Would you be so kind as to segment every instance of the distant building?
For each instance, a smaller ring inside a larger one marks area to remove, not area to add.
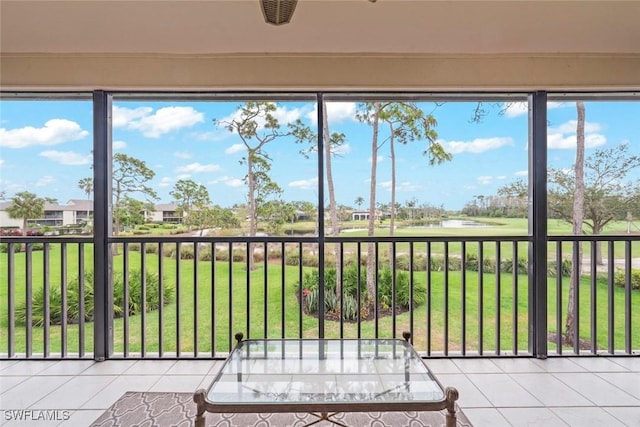
[[[93,201],[89,200],[77,200],[73,199],[68,201],[66,205],[61,205],[45,203],[44,210],[44,215],[40,218],[29,218],[28,221],[29,226],[36,227],[48,226],[53,227],[76,225],[92,224],[93,220]],[[155,206],[155,211],[151,212],[145,212],[145,221],[152,222],[182,223],[182,217],[176,214],[177,209],[177,205],[171,204],[160,204]],[[0,202],[0,228],[21,228],[23,224],[23,220],[19,217],[18,219],[10,218],[7,209],[11,204],[11,202]]]
[[[159,204],[155,206],[155,211],[145,211],[145,220],[148,222],[181,223],[182,223],[182,216],[177,213],[178,206],[174,204]]]
[[[28,218],[28,224],[33,227],[44,226],[59,226],[91,223],[93,218],[93,202],[89,200],[69,200],[66,205],[60,205],[49,203],[45,203],[43,216],[39,218]],[[20,218],[16,219],[10,218],[7,209],[11,204],[11,202],[2,202],[0,205],[0,227],[22,227],[23,220]]]
[[[356,221],[368,220],[370,216],[370,212],[368,211],[353,211],[351,214],[351,220]],[[386,212],[375,211],[375,219],[378,220],[390,217],[390,213]]]

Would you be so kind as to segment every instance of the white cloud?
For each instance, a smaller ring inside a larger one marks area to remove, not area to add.
[[[276,110],[271,112],[271,113],[278,122],[280,126],[285,126],[289,123],[294,121],[303,116],[305,110],[297,108],[290,109],[276,104]],[[242,115],[241,107],[231,114],[218,120],[218,127],[226,129],[226,124],[235,120],[237,121],[241,120],[241,113]],[[257,129],[258,132],[262,131],[266,122],[262,116],[257,116],[255,120],[258,126]]]
[[[378,164],[384,161],[384,156],[378,156],[377,158],[377,162]],[[370,156],[368,159],[369,163],[373,162],[372,161],[372,159]]]
[[[401,192],[411,192],[416,191],[424,187],[420,185],[409,181],[408,181],[404,181],[396,184],[396,191]],[[391,191],[392,185],[392,181],[385,181],[378,183],[380,187]]]
[[[327,102],[326,104],[328,121],[330,128],[332,124],[337,124],[349,120],[355,120],[356,107],[356,103],[352,102]],[[306,117],[311,121],[313,125],[317,125],[317,117],[318,115],[317,104],[314,104],[314,109],[306,114]]]
[[[43,176],[36,182],[36,186],[40,187],[48,185],[53,183],[56,182],[55,178],[52,176]]]
[[[528,114],[528,102],[514,102],[510,103],[503,103],[504,115],[508,118],[513,118]],[[566,107],[570,103],[561,102],[557,102],[551,101],[547,103],[547,110]]]
[[[243,180],[235,178],[225,182],[226,185],[232,187],[239,187],[244,185],[245,184]]]
[[[153,109],[150,107],[140,107],[133,109],[131,109],[114,105],[112,108],[112,126],[115,128],[129,127],[130,123],[141,119],[148,116],[152,113]]]
[[[577,126],[577,120],[570,120],[560,125],[555,127],[549,127],[548,132],[551,133],[559,133],[563,134],[568,133],[575,133]],[[602,130],[603,126],[598,123],[585,121],[584,128],[585,134],[598,132]]]
[[[173,179],[169,177],[163,177],[158,185],[160,187],[167,187],[171,185],[173,181]]]
[[[175,171],[181,173],[207,173],[219,171],[221,169],[219,165],[213,164],[201,164],[196,162],[187,165],[181,166],[176,168]]]
[[[502,180],[506,179],[506,176],[502,175],[500,176],[496,176],[497,181],[498,180]]]
[[[303,111],[298,108],[288,109],[285,107],[277,106],[275,111],[273,112],[273,116],[277,119],[280,125],[286,125],[293,122],[302,117]]]
[[[34,145],[52,146],[66,142],[79,140],[84,138],[89,135],[88,131],[82,129],[78,123],[64,119],[51,119],[44,124],[44,127],[36,128],[29,126],[8,130],[4,128],[0,128],[0,147],[13,148],[22,148]]]
[[[112,149],[115,150],[122,150],[126,148],[127,147],[127,143],[123,141],[113,141],[112,144]]]
[[[528,170],[523,170],[519,171],[517,171],[513,174],[516,176],[528,176]]]
[[[243,180],[227,176],[223,176],[221,177],[216,179],[209,182],[209,184],[214,184],[223,183],[228,186],[233,187],[239,187],[244,185],[244,181]]]
[[[512,102],[503,104],[504,111],[504,115],[508,118],[512,118],[520,116],[528,113],[528,102]]]
[[[494,176],[478,176],[477,179],[478,183],[485,185],[491,184],[494,178],[492,177]]]
[[[194,132],[189,134],[189,137],[197,141],[220,141],[225,139],[229,137],[230,133],[225,129],[223,130],[218,130],[203,132]]]
[[[64,151],[47,150],[40,153],[40,156],[47,158],[57,163],[65,165],[86,165],[92,163],[92,155],[85,155],[77,153],[70,151],[62,152]]]
[[[244,181],[240,179],[234,178],[224,181],[225,185],[232,187],[240,187],[244,185],[245,185]]]
[[[174,157],[182,159],[188,159],[192,158],[192,156],[189,152],[183,151],[181,152],[174,152],[173,155]]]
[[[491,138],[477,138],[472,141],[445,141],[443,140],[437,141],[444,146],[446,150],[452,154],[457,154],[465,152],[474,153],[481,153],[487,151],[494,150],[505,146],[514,144],[513,139],[509,137],[495,137]]]
[[[332,149],[332,151],[334,154],[339,156],[348,154],[351,152],[351,148],[349,144],[345,143],[341,145]]]
[[[293,181],[288,184],[288,186],[296,188],[305,189],[317,189],[318,183],[318,178],[316,177],[317,178],[313,178],[305,180],[299,180]]]
[[[0,159],[0,168],[4,166],[5,161],[4,159]]]
[[[241,143],[237,143],[239,144],[234,144],[232,145],[223,152],[226,154],[232,154],[244,151],[246,151],[246,146]]]
[[[183,179],[189,179],[191,176],[191,174],[185,173],[184,174],[180,174],[176,177],[178,180]]]
[[[547,145],[548,149],[575,149],[577,144],[576,130],[577,124],[577,120],[570,120],[560,125],[553,127],[548,127],[547,132]],[[597,132],[605,128],[601,124],[593,122],[585,122],[585,148],[592,148],[605,145],[607,141],[605,136]],[[568,103],[557,103],[562,106]]]
[[[191,107],[174,106],[161,108],[154,112],[152,108],[148,107],[140,107],[135,109],[113,106],[113,118],[112,122],[114,127],[122,127],[127,129],[140,131],[144,136],[151,138],[157,138],[169,132],[192,126],[196,124],[204,121],[204,114]]]

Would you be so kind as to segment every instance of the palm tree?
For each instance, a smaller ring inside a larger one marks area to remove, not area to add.
[[[87,178],[83,178],[78,181],[78,188],[79,188],[85,192],[87,196],[87,200],[91,200],[91,195],[93,191],[93,179],[88,177]]]
[[[7,208],[7,212],[10,218],[23,220],[22,233],[23,237],[27,235],[27,225],[28,219],[34,219],[42,217],[44,213],[44,209],[45,199],[39,198],[36,194],[24,191],[15,194],[11,199],[11,205]],[[24,251],[25,246],[23,243],[22,247]]]
[[[358,209],[360,209],[362,204],[365,202],[364,198],[360,196],[358,196],[355,200],[355,202],[354,202],[358,207]]]

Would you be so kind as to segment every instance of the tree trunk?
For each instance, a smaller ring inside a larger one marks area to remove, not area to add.
[[[391,129],[392,134],[390,138],[390,145],[391,167],[391,200],[390,221],[389,236],[393,236],[395,228],[395,215],[396,193],[396,163],[394,142],[393,135],[393,129]],[[389,250],[389,259],[392,266],[393,260],[393,245],[390,245]]]
[[[255,177],[253,171],[253,161],[251,152],[249,149],[247,156],[248,177],[249,195],[249,217],[250,221],[249,228],[249,237],[255,237],[257,233],[256,202],[255,204]],[[247,263],[247,269],[252,272],[255,268],[254,263],[254,255],[253,257],[254,247],[253,243],[249,243],[249,249]],[[233,257],[233,254],[229,255]]]
[[[584,135],[585,119],[585,109],[583,101],[576,102],[577,116],[576,143],[575,182],[573,206],[572,229],[574,235],[583,235],[582,229],[584,214],[584,159],[585,139]],[[573,262],[567,305],[567,314],[565,324],[565,344],[574,346],[579,338],[575,332],[575,325],[577,314],[575,311],[575,299],[576,289],[579,285],[581,275],[582,253],[582,245],[578,244],[577,262]]]
[[[396,166],[395,149],[394,145],[393,136],[391,136],[390,143],[391,167],[391,199],[390,206],[391,204],[390,214],[390,236],[394,236],[395,216],[396,194]]]
[[[326,102],[323,109],[323,124],[324,146],[324,159],[326,167],[327,186],[329,195],[330,215],[332,234],[335,238],[339,236],[339,226],[337,213],[337,209],[332,171],[331,146],[331,139],[329,131]],[[335,243],[334,248],[336,271],[336,294],[341,296],[342,274],[342,268],[340,256],[340,245]],[[318,211],[318,215],[324,215],[324,212]]]
[[[374,103],[374,114],[372,126],[373,130],[372,141],[372,147],[370,191],[369,215],[368,226],[368,236],[373,238],[375,229],[376,205],[376,187],[377,165],[378,139],[379,123],[380,103]],[[376,278],[377,274],[375,261],[376,257],[375,244],[369,242],[367,252],[367,269],[366,273],[367,279],[367,289],[369,304],[369,308],[374,309],[376,290]]]

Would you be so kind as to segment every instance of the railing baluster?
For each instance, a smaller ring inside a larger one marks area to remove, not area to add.
[[[199,260],[199,242],[193,242],[194,257],[193,258],[193,305],[194,303],[193,312],[193,353],[194,357],[198,357],[198,329],[199,325],[198,318],[199,306],[198,302],[199,286],[198,262]]]
[[[234,333],[233,328],[233,286],[233,243],[229,241],[228,246],[228,306],[228,340],[229,352],[233,347],[233,343],[232,341]],[[247,268],[248,270],[248,263]]]
[[[608,244],[608,278],[607,282],[608,288],[608,350],[609,354],[614,354],[615,350],[614,338],[615,332],[615,311],[614,288],[615,287],[614,280],[614,247],[613,242],[609,241]]]
[[[500,356],[501,346],[501,245],[500,241],[496,241],[496,245],[495,274],[495,299],[495,327],[496,343],[495,354]]]
[[[180,358],[182,349],[181,348],[181,289],[181,242],[176,242],[175,266],[176,274],[176,333],[176,339],[175,343],[176,351],[176,357]]]
[[[590,279],[591,303],[590,307],[591,327],[591,354],[597,354],[597,266],[595,262],[592,262],[590,266]],[[590,241],[590,253],[595,254],[597,250],[596,243],[595,241]]]
[[[127,358],[130,353],[130,334],[129,311],[130,288],[129,287],[129,245],[125,242],[123,245],[123,255],[122,253],[123,261],[123,273],[122,277],[123,285],[123,328],[124,350],[124,357]]]
[[[483,323],[484,303],[484,283],[483,279],[484,267],[483,241],[479,241],[478,256],[478,351],[479,355],[483,355],[483,343],[484,339],[483,337],[484,327]]]
[[[165,300],[164,291],[164,278],[163,245],[162,241],[157,243],[158,253],[158,280],[159,284],[158,295],[159,300],[158,311],[158,353],[159,357],[164,357],[164,298]]]
[[[141,293],[141,354],[143,358],[146,356],[146,321],[147,301],[146,294],[147,296],[146,281],[146,264],[145,247],[145,243],[143,242],[140,249],[140,261],[141,269],[140,273]]]
[[[67,243],[64,242],[60,244],[61,252],[60,256],[61,268],[60,284],[61,290],[61,330],[60,335],[61,355],[62,359],[67,357],[67,323],[68,299],[67,294],[68,290],[67,285]],[[84,250],[83,243],[78,243],[78,251]]]
[[[427,356],[431,356],[431,349],[432,345],[431,341],[432,317],[432,285],[431,254],[431,241],[427,241],[426,252],[426,263],[427,285],[426,312],[426,327],[427,325],[426,334]]]
[[[377,339],[380,337],[379,330],[379,286],[378,273],[380,269],[379,262],[379,243],[377,240],[374,245],[375,251],[375,266],[373,276],[375,293],[374,296],[374,317],[375,327],[374,338]]]
[[[396,329],[397,325],[396,318],[396,294],[397,290],[396,275],[396,243],[395,241],[391,243],[391,251],[392,255],[391,260],[391,293],[392,327],[392,338],[396,339]]]
[[[286,274],[285,251],[286,248],[284,240],[280,245],[281,275],[281,292],[280,296],[281,300],[281,338],[285,339],[286,335],[286,296],[285,292],[286,284]],[[300,306],[302,306],[302,300],[300,300]],[[303,285],[300,283],[301,287]]]
[[[43,354],[46,359],[50,354],[50,323],[51,319],[50,294],[50,243],[44,243],[43,250],[43,318]]]
[[[573,311],[573,337],[574,335],[573,349],[575,354],[580,354],[580,342],[579,327],[580,319],[579,315],[580,281],[580,275],[582,259],[581,258],[581,247],[580,242],[576,240],[573,245],[573,266],[574,276],[576,276],[574,290],[574,294],[573,307],[569,308]],[[595,263],[595,254],[591,254],[591,262]]]
[[[444,243],[444,316],[443,314],[444,322],[444,355],[448,357],[449,347],[449,245],[447,240]]]
[[[86,315],[85,310],[85,262],[84,251],[78,251],[78,300],[79,312],[78,319],[79,325],[78,330],[79,338],[78,342],[79,348],[79,357],[84,357],[85,353],[85,319]]]
[[[211,346],[211,358],[215,357],[216,353],[216,301],[216,282],[217,284],[216,275],[217,254],[216,243],[212,241],[210,246],[211,254],[211,312],[210,316],[211,328],[210,334]]]
[[[461,245],[461,311],[461,353],[463,356],[466,355],[466,290],[466,242],[462,240]]]
[[[27,306],[26,309],[26,332],[25,337],[26,343],[26,354],[27,358],[31,357],[33,352],[32,341],[32,318],[33,314],[32,309],[33,293],[32,260],[32,247],[30,243],[26,244],[25,264],[26,272],[25,270],[26,286],[25,291],[26,293],[25,298]]]
[[[409,244],[409,330],[411,338],[411,343],[413,343],[414,329],[414,299],[415,295],[414,284],[414,243],[412,240]]]
[[[560,356],[563,351],[563,327],[562,323],[563,319],[563,300],[562,296],[563,280],[562,240],[557,242],[556,259],[556,344],[557,352]]]
[[[302,338],[304,336],[303,325],[303,300],[305,297],[303,293],[303,271],[302,267],[303,251],[303,246],[301,242],[298,242],[297,246],[298,252],[298,283],[300,284],[299,289],[299,298],[300,302],[299,307],[299,322],[298,326],[299,334],[299,338]]]
[[[357,269],[357,304],[358,308],[357,317],[357,338],[360,339],[361,337],[361,323],[362,303],[361,280],[361,255],[362,257],[361,248],[361,244],[359,241],[357,244],[357,255],[356,259]]]
[[[263,266],[263,332],[263,336],[265,339],[269,337],[268,332],[268,243],[264,241]]]
[[[251,271],[249,266],[253,264],[249,260],[253,258],[253,243],[246,244],[246,267],[245,271],[246,289],[246,324],[245,329],[247,332],[247,338],[251,337],[251,314],[250,310],[251,296],[251,276]]]
[[[625,241],[625,329],[625,354],[632,355],[632,260],[631,241]]]
[[[512,287],[513,300],[512,313],[512,351],[514,355],[518,355],[518,305],[519,299],[518,284],[519,270],[518,245],[517,241],[513,241],[512,244],[513,264]]]
[[[8,301],[8,334],[7,349],[8,357],[11,358],[16,355],[15,342],[15,289],[16,285],[15,280],[15,244],[10,242],[8,246],[7,254],[8,258],[7,272],[8,276],[8,295],[7,293]]]

